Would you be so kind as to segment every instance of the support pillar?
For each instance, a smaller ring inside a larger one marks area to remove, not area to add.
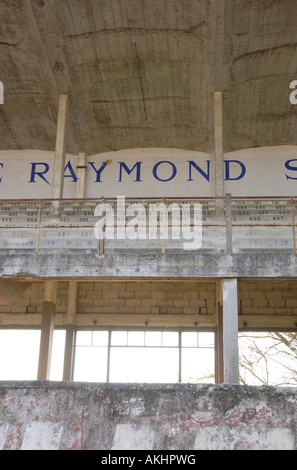
[[[215,346],[216,356],[216,380],[218,384],[224,383],[224,353],[223,322],[223,318],[222,295],[222,284],[220,280],[216,282],[216,315],[217,321],[216,342]]]
[[[73,379],[74,352],[75,336],[75,319],[77,308],[78,281],[70,281],[68,291],[67,314],[66,327],[66,331],[65,348],[64,359],[63,380],[69,381]]]
[[[224,383],[239,384],[239,358],[238,335],[238,304],[237,283],[237,279],[224,279],[222,282],[222,296],[223,318],[223,347],[224,369]]]
[[[215,197],[220,198],[224,198],[224,161],[223,138],[223,128],[222,91],[215,91],[214,94],[214,191]],[[220,216],[223,212],[223,199],[219,199],[215,201],[218,214]]]
[[[86,171],[87,167],[86,166],[86,154],[81,152],[78,156],[77,175],[78,178],[76,188],[76,198],[81,199],[85,198],[85,191]]]
[[[38,380],[49,380],[50,372],[52,350],[52,346],[54,329],[54,324],[56,307],[57,287],[57,283],[54,281],[47,281],[45,285],[41,330],[40,349],[39,353],[38,376],[37,375]]]
[[[66,132],[67,128],[68,114],[69,101],[67,95],[61,95],[59,99],[59,104],[58,117],[57,128],[56,143],[54,165],[53,173],[52,190],[52,199],[60,199],[63,197],[64,175],[65,164],[66,150]],[[59,211],[60,203],[59,201],[53,203],[53,209],[55,213]]]

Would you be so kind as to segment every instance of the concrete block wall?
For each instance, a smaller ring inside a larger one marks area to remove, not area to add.
[[[270,280],[268,281],[256,280],[250,281],[239,281],[238,287],[239,314],[246,315],[293,315],[297,315],[297,281],[293,280]]]
[[[150,282],[146,281],[128,282],[83,282],[79,283],[78,299],[78,313],[132,314],[192,314],[211,315],[215,314],[215,282],[160,281]]]
[[[0,313],[15,314],[31,314],[42,313],[42,307],[44,296],[44,282],[33,282],[29,288],[11,305],[0,305]]]
[[[125,385],[113,384],[85,384],[40,382],[17,383],[0,383],[0,449],[11,450],[131,450],[172,450],[297,450],[297,388],[254,387],[225,385],[220,386],[187,384],[153,385],[130,384]]]
[[[216,284],[214,280],[196,280],[156,280],[152,281],[142,280],[133,281],[129,280],[113,281],[86,280],[78,282],[77,312],[78,316],[91,319],[91,315],[121,315],[122,320],[127,315],[163,315],[163,318],[170,315],[174,317],[187,315],[189,324],[189,317],[196,315],[210,316],[212,326],[215,322],[216,304]],[[238,309],[239,315],[250,316],[253,321],[270,316],[287,318],[292,317],[292,326],[297,315],[297,281],[293,279],[285,280],[272,279],[268,280],[254,280],[238,280]],[[0,305],[0,325],[9,325],[9,318],[13,319],[12,324],[35,325],[40,324],[44,297],[44,281],[36,281],[11,305]],[[60,280],[58,284],[56,311],[56,325],[65,325],[67,309],[69,281]],[[178,325],[182,326],[182,319]]]

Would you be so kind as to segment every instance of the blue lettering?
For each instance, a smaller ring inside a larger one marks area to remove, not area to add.
[[[68,170],[70,171],[70,174],[68,175],[64,174],[64,177],[71,178],[71,177],[73,178],[73,182],[77,182],[78,179],[74,171],[70,161],[69,160],[65,168],[64,173]]]
[[[29,183],[33,183],[37,182],[35,180],[36,175],[38,176],[48,184],[50,185],[50,184],[43,175],[47,173],[49,170],[49,165],[46,163],[31,163],[32,168],[31,169],[31,178],[29,182]],[[37,171],[37,168],[36,170],[37,165],[41,165],[45,168],[44,171]]]
[[[189,177],[188,181],[193,181],[192,176],[192,165],[208,182],[210,179],[210,162],[211,161],[207,160],[207,173],[206,173],[193,161],[188,161],[190,165],[189,166]]]
[[[3,168],[3,163],[0,163],[1,168]],[[0,184],[2,181],[2,176],[0,179]]]
[[[153,169],[153,174],[154,178],[158,180],[158,181],[167,182],[171,180],[176,176],[177,172],[176,166],[171,162],[169,161],[161,161],[156,164]],[[165,179],[162,179],[158,177],[157,172],[158,167],[162,164],[165,164],[163,163],[171,165],[172,169],[172,174],[169,178]]]
[[[225,161],[225,180],[237,180],[241,179],[245,176],[246,170],[246,169],[243,163],[239,161],[235,160],[228,160],[230,161]],[[230,163],[234,163],[238,164],[241,168],[241,173],[236,177],[230,177]]]
[[[142,162],[138,162],[134,165],[132,169],[130,170],[124,162],[119,162],[120,166],[120,169],[119,182],[122,182],[122,171],[123,167],[124,169],[129,176],[135,168],[136,166],[136,178],[135,182],[141,182],[141,166]]]
[[[294,161],[297,162],[297,159],[293,159],[286,161],[285,166],[288,170],[293,171],[297,171],[297,167],[291,166],[290,163]],[[297,180],[297,177],[291,177],[286,174],[286,178],[289,179]]]
[[[97,170],[94,165],[94,162],[89,162],[89,163],[92,167],[96,173],[97,177],[96,175],[96,181],[94,182],[101,182],[101,175],[102,171],[106,168],[107,164],[106,162],[103,162],[100,168]]]

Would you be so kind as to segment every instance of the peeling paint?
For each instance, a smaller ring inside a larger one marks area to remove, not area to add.
[[[252,387],[236,385],[158,384],[92,384],[65,382],[50,383],[46,382],[16,382],[0,383],[0,417],[0,449],[19,450],[87,450],[170,450],[174,449],[185,450],[288,450],[297,448],[297,388]]]

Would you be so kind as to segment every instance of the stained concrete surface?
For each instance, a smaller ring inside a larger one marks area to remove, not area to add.
[[[256,387],[224,385],[168,384],[98,384],[59,382],[0,382],[0,448],[7,450],[177,450],[292,450],[297,448],[297,388]]]
[[[92,277],[142,277],[156,278],[192,277],[211,278],[216,277],[241,278],[261,277],[272,278],[279,277],[283,278],[296,277],[297,270],[296,263],[296,256],[286,249],[282,252],[273,250],[254,250],[230,255],[206,250],[187,254],[182,250],[173,250],[169,253],[162,254],[161,250],[157,251],[142,250],[134,251],[116,250],[106,253],[104,259],[99,259],[97,250],[91,250],[87,252],[83,250],[66,250],[62,253],[54,252],[37,254],[28,251],[16,250],[7,251],[3,250],[0,254],[0,277],[7,278],[36,279],[59,278],[78,278],[82,279]]]

